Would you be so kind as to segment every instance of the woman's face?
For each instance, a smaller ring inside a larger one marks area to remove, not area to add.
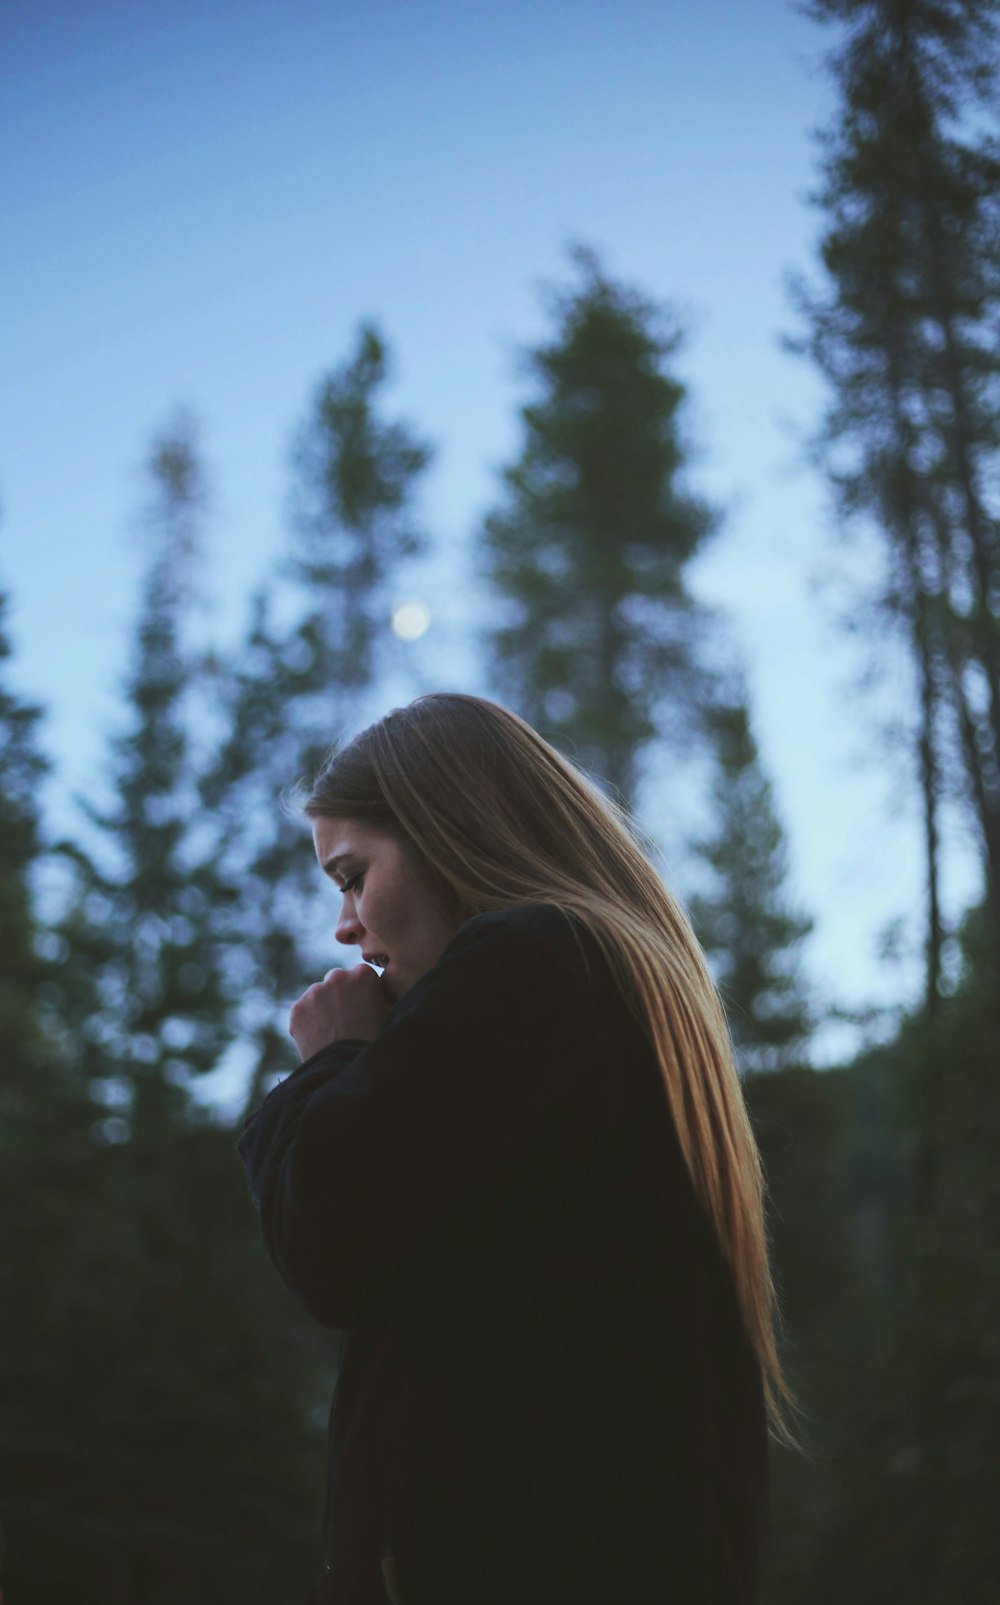
[[[394,1002],[434,965],[461,923],[457,912],[451,913],[448,888],[411,846],[382,831],[352,819],[320,817],[313,821],[313,835],[319,865],[343,891],[343,903],[334,936],[339,943],[360,946],[362,958],[384,968],[383,980]]]

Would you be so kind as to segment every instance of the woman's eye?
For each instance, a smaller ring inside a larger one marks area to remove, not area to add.
[[[345,879],[342,885],[343,893],[352,892],[358,888],[362,881],[363,877],[361,873],[358,873]]]

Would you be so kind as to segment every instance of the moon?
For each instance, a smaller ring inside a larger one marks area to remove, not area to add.
[[[426,604],[418,598],[409,598],[398,603],[392,608],[391,625],[394,634],[400,639],[406,641],[415,641],[424,635],[431,622],[431,613]]]

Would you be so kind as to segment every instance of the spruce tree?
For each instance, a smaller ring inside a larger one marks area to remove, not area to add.
[[[12,649],[6,626],[7,596],[0,593],[0,1028],[4,1072],[0,1081],[0,1235],[6,1250],[0,1257],[0,1307],[4,1340],[0,1346],[0,1510],[7,1538],[6,1579],[13,1597],[30,1597],[19,1585],[33,1576],[33,1559],[51,1544],[55,1512],[47,1505],[53,1466],[70,1448],[59,1410],[66,1389],[66,1335],[53,1332],[53,1311],[75,1302],[82,1284],[71,1245],[94,1228],[94,1214],[86,1186],[89,1131],[99,1112],[90,1101],[86,1083],[61,1053],[50,1004],[61,951],[59,939],[46,929],[36,906],[36,873],[47,861],[40,792],[50,765],[38,742],[41,710],[18,694],[9,677]]]
[[[686,449],[681,424],[686,389],[671,368],[683,335],[670,312],[606,275],[592,252],[575,252],[578,283],[552,297],[553,337],[526,355],[536,394],[522,409],[523,441],[518,460],[503,472],[503,497],[482,528],[483,563],[500,619],[491,632],[494,678],[515,709],[625,799],[634,802],[640,756],[649,743],[668,730],[675,741],[707,689],[697,647],[707,621],[685,586],[684,568],[713,528],[713,514],[685,487]]]
[[[902,1270],[890,1311],[895,1411],[873,1426],[888,1452],[874,1521],[901,1536],[887,1551],[883,1593],[923,1600],[988,1598],[995,1570],[996,1536],[981,1493],[991,1471],[983,1431],[995,1435],[996,1399],[985,1310],[995,1304],[996,1251],[984,1222],[995,1168],[981,1137],[996,1130],[997,990],[1000,952],[1000,549],[995,473],[1000,435],[1000,359],[996,339],[1000,301],[1000,156],[995,135],[996,4],[987,0],[818,0],[812,12],[840,35],[830,60],[841,99],[836,122],[827,135],[822,189],[824,282],[801,298],[811,321],[807,346],[828,380],[832,398],[821,445],[845,520],[873,531],[883,558],[883,579],[875,600],[881,631],[892,628],[909,652],[914,672],[913,757],[921,785],[928,867],[926,1005],[893,1050],[907,1182],[894,1242]],[[991,943],[991,1018],[965,1035],[960,997],[941,1005],[940,950],[945,931],[937,886],[948,802],[957,800],[980,845]],[[873,1500],[843,1511],[841,1526],[850,1541],[872,1530]]]
[[[425,542],[414,513],[415,486],[430,462],[430,449],[403,421],[385,419],[383,393],[390,376],[389,354],[377,327],[367,322],[359,328],[354,355],[320,382],[294,451],[293,513],[298,540],[290,564],[306,605],[293,637],[306,679],[327,701],[352,697],[369,688],[386,663],[391,595],[402,565],[422,552]]]
[[[292,466],[293,542],[278,574],[254,597],[248,634],[235,653],[217,666],[219,747],[201,777],[201,798],[214,833],[215,919],[221,947],[228,955],[229,990],[240,999],[240,1037],[248,1061],[248,1104],[258,1101],[261,1088],[288,1063],[287,1013],[292,1000],[330,959],[315,949],[317,875],[302,822],[289,818],[282,802],[297,781],[310,776],[331,744],[352,731],[391,652],[390,604],[402,567],[425,548],[413,504],[431,451],[405,422],[386,416],[385,390],[390,374],[387,347],[374,325],[363,324],[351,355],[320,382],[297,437]]]
[[[37,1039],[36,995],[42,969],[36,950],[30,874],[40,854],[40,792],[48,767],[37,741],[41,709],[23,700],[7,682],[6,670],[12,651],[6,625],[8,596],[0,591],[0,724],[0,1017],[3,1021],[4,1043],[10,1069],[27,1067],[33,1056]],[[5,1081],[8,1095],[12,1084],[9,1071]]]
[[[939,891],[943,806],[956,794],[978,832],[998,957],[1000,948],[1000,552],[994,468],[1000,439],[1000,361],[995,336],[1000,305],[1000,153],[989,129],[996,62],[995,0],[815,0],[813,16],[842,30],[842,42],[829,56],[841,103],[824,142],[823,185],[817,198],[827,221],[821,245],[824,282],[798,295],[810,325],[804,342],[829,382],[832,398],[819,445],[844,519],[876,530],[884,566],[875,609],[910,652],[914,675],[913,756],[921,788],[927,868],[926,1008],[933,1015],[939,995],[944,928]]]
[[[709,889],[689,900],[690,914],[721,990],[740,1067],[747,1070],[776,1069],[798,1061],[812,1025],[811,1010],[799,959],[799,949],[813,924],[790,906],[787,889],[787,842],[776,810],[773,788],[763,770],[744,695],[717,702],[705,715],[716,761],[712,794],[714,829],[694,847],[709,875]]]
[[[202,469],[192,428],[181,423],[158,439],[149,459],[151,500],[141,524],[147,558],[118,734],[110,742],[103,797],[62,854],[73,870],[68,907],[54,930],[42,933],[44,1018],[60,1078],[83,1093],[74,1126],[56,1142],[52,1073],[15,1129],[0,1179],[0,1226],[18,1252],[5,1276],[3,1371],[0,1390],[0,1475],[11,1595],[44,1605],[72,1594],[87,1605],[140,1598],[149,1605],[300,1598],[318,1565],[315,1502],[323,1473],[323,1403],[329,1394],[333,1356],[268,1275],[230,1130],[195,1106],[190,1092],[214,1065],[238,1022],[211,904],[217,885],[196,788],[200,744],[193,723],[200,659],[191,642],[188,617],[204,502]]]
[[[228,1033],[219,964],[207,923],[213,878],[203,850],[197,804],[197,755],[191,720],[199,667],[189,623],[205,500],[204,477],[192,422],[182,417],[154,442],[148,461],[150,499],[139,524],[146,557],[139,614],[124,688],[125,713],[120,730],[110,739],[106,769],[107,804],[86,802],[87,825],[63,849],[76,868],[73,898],[62,933],[70,951],[64,971],[63,1019],[73,1022],[75,1055],[81,1069],[113,1099],[108,1134],[156,1140],[163,1121],[185,1120],[192,1081],[215,1067]]]

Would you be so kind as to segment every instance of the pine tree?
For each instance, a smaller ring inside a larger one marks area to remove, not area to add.
[[[553,297],[554,337],[527,355],[527,368],[537,387],[534,399],[522,409],[523,443],[518,461],[505,471],[502,504],[484,521],[484,565],[501,617],[491,636],[495,681],[518,711],[628,801],[634,799],[640,754],[667,727],[676,738],[706,690],[697,644],[707,621],[685,587],[684,567],[713,528],[713,513],[683,487],[687,453],[680,426],[686,390],[670,367],[682,341],[679,326],[667,311],[606,276],[593,253],[575,252],[579,284]]]
[[[926,1007],[933,1015],[940,990],[940,955],[944,934],[939,887],[943,807],[952,788],[977,827],[999,957],[1000,947],[1000,550],[995,493],[995,459],[1000,440],[1000,362],[995,337],[1000,305],[1000,154],[983,121],[995,66],[995,0],[816,0],[811,14],[844,30],[844,40],[830,57],[842,104],[825,142],[824,181],[818,200],[828,220],[821,247],[825,287],[799,293],[811,330],[803,345],[829,380],[833,397],[820,445],[845,522],[865,521],[879,533],[884,569],[876,610],[908,648],[915,677],[914,757],[922,794],[927,871]]]
[[[4,1332],[0,1353],[0,1508],[8,1540],[8,1580],[17,1598],[17,1569],[25,1552],[43,1548],[52,1531],[45,1499],[48,1461],[65,1446],[56,1419],[65,1373],[65,1346],[52,1340],[50,1314],[79,1288],[70,1242],[93,1226],[93,1215],[82,1179],[86,1171],[87,1138],[96,1115],[84,1081],[60,1055],[49,1005],[59,952],[58,940],[45,930],[36,907],[34,877],[46,859],[40,789],[50,766],[37,741],[42,710],[24,700],[7,680],[12,650],[6,627],[7,596],[0,597],[0,1020],[4,1056],[0,1095],[0,1236],[6,1247],[0,1259],[0,1307]]]
[[[138,623],[124,689],[126,712],[122,729],[111,739],[106,774],[111,795],[106,806],[86,805],[89,827],[63,849],[76,868],[73,900],[61,931],[71,953],[64,970],[61,1016],[73,1026],[73,1047],[80,1069],[113,1100],[107,1128],[111,1136],[159,1138],[163,1121],[184,1121],[189,1108],[188,1091],[199,1076],[215,1068],[228,1033],[218,954],[207,931],[212,875],[200,838],[196,785],[197,758],[191,720],[199,659],[187,636],[205,499],[204,479],[193,424],[183,417],[154,442],[148,465],[152,496],[140,526],[148,551]]]
[[[430,462],[430,449],[405,423],[382,418],[382,394],[389,378],[389,357],[383,338],[372,323],[360,327],[354,356],[322,380],[295,448],[293,505],[298,541],[291,568],[307,605],[293,636],[296,659],[306,683],[327,700],[350,698],[354,703],[386,664],[391,596],[402,565],[422,552],[425,542],[413,510],[416,484]]]
[[[152,500],[141,526],[149,550],[119,732],[110,744],[103,801],[63,856],[74,869],[69,906],[54,930],[42,933],[42,951],[60,955],[43,976],[44,1019],[56,1068],[0,1140],[9,1144],[0,1173],[0,1229],[18,1253],[4,1270],[4,1340],[0,1390],[0,1476],[11,1596],[46,1604],[72,1593],[86,1605],[141,1599],[149,1605],[300,1598],[317,1563],[314,1503],[323,1472],[323,1418],[333,1368],[329,1345],[283,1297],[266,1270],[231,1131],[196,1108],[189,1094],[229,1040],[236,1019],[211,908],[216,883],[197,796],[198,744],[191,720],[200,658],[189,642],[188,613],[204,501],[202,472],[192,428],[182,423],[157,440],[150,458]],[[65,1085],[80,1092],[72,1130],[52,1095]]]
[[[714,830],[694,847],[710,875],[711,889],[689,900],[692,920],[721,990],[739,1063],[747,1070],[775,1069],[796,1062],[812,1027],[812,1014],[799,963],[799,947],[812,928],[812,922],[792,909],[787,896],[787,843],[776,809],[772,785],[764,773],[752,730],[747,702],[742,695],[715,704],[706,715],[708,732],[715,751]]]
[[[4,681],[0,681],[0,1013],[9,1068],[5,1081],[9,1093],[14,1066],[26,1068],[34,1054],[37,1036],[36,993],[42,969],[36,951],[30,873],[40,854],[40,790],[49,766],[38,747],[37,730],[42,710],[19,697]],[[8,596],[0,591],[0,672],[5,670],[12,651],[6,627]]]
[[[282,802],[296,782],[312,773],[331,744],[353,730],[372,685],[390,658],[390,601],[403,565],[423,551],[425,542],[414,512],[417,484],[430,459],[430,450],[404,422],[385,417],[384,391],[389,379],[389,356],[378,330],[368,323],[359,329],[354,352],[319,383],[293,453],[294,542],[279,574],[254,597],[247,636],[233,655],[218,666],[218,751],[201,776],[201,798],[214,833],[215,923],[227,960],[230,992],[240,997],[240,1042],[249,1056],[248,1103],[254,1104],[271,1077],[288,1064],[287,1014],[290,1003],[316,973],[317,874],[302,823],[290,817]]]
[[[837,120],[827,137],[822,192],[824,285],[802,298],[812,324],[807,344],[833,393],[822,444],[844,519],[873,530],[885,563],[876,612],[904,644],[914,669],[914,759],[921,783],[928,871],[926,984],[923,1017],[908,1024],[896,1051],[896,1079],[908,1183],[895,1234],[902,1274],[891,1312],[896,1417],[874,1424],[893,1456],[882,1470],[881,1508],[846,1502],[841,1524],[853,1550],[855,1534],[898,1527],[882,1591],[919,1600],[989,1597],[995,1566],[995,1523],[980,1505],[990,1469],[983,1428],[995,1436],[996,1390],[983,1311],[995,1303],[996,1253],[979,1203],[992,1200],[994,1166],[981,1134],[995,1131],[996,999],[1000,960],[1000,532],[997,519],[996,465],[1000,436],[1000,153],[995,135],[996,4],[982,0],[817,0],[814,16],[841,31],[831,62],[841,99]],[[945,931],[937,885],[948,804],[957,800],[980,842],[990,929],[993,1015],[965,1031],[960,997],[940,1007],[940,950]]]

